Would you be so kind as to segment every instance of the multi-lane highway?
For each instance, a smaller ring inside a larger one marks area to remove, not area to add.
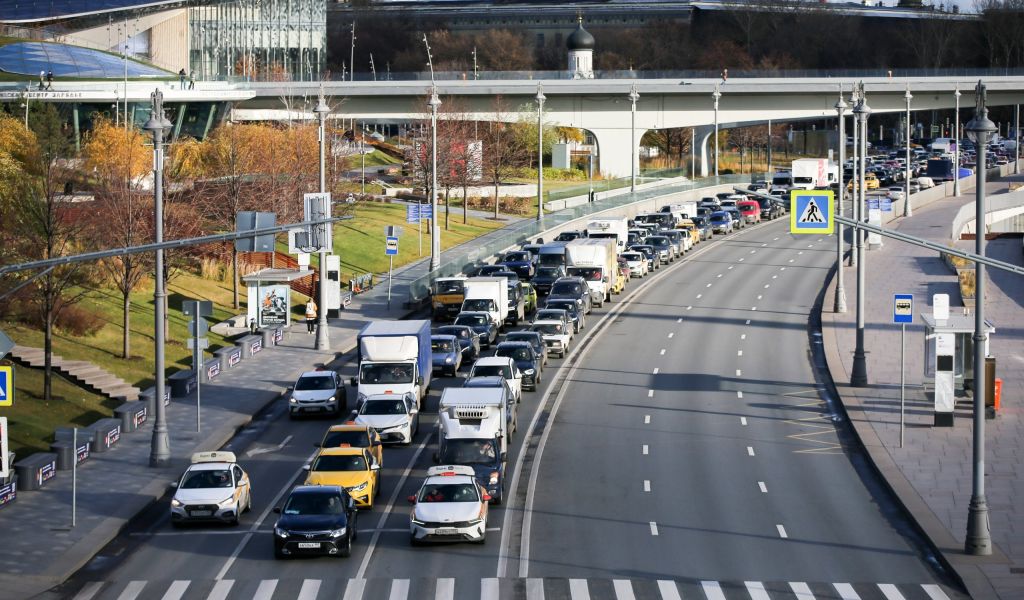
[[[830,399],[815,335],[814,309],[834,255],[834,241],[814,236],[792,237],[778,221],[698,245],[685,259],[643,280],[632,279],[625,295],[589,316],[585,335],[565,360],[552,360],[539,391],[525,394],[508,462],[513,475],[506,505],[492,508],[486,545],[409,546],[407,495],[414,493],[432,460],[438,388],[459,383],[451,378],[436,379],[420,433],[412,446],[386,448],[379,506],[358,516],[359,535],[352,557],[274,561],[272,550],[273,507],[296,482],[328,422],[287,420],[283,404],[272,408],[230,444],[253,480],[254,508],[237,528],[209,526],[173,530],[162,503],[141,517],[52,597],[88,599],[181,598],[324,599],[581,598],[727,598],[956,599],[959,595],[865,461]]]

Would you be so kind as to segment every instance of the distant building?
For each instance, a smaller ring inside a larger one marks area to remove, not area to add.
[[[568,60],[568,69],[572,79],[594,79],[593,60],[593,52],[595,45],[595,38],[583,28],[582,17],[578,17],[578,28],[567,38]]]

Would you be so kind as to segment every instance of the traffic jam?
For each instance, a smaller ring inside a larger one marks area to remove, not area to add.
[[[448,542],[486,544],[490,509],[509,500],[510,460],[520,451],[527,423],[520,415],[535,412],[557,367],[581,346],[585,333],[629,287],[632,280],[641,280],[678,261],[702,243],[786,214],[784,201],[726,191],[714,197],[663,206],[660,211],[628,217],[591,218],[582,230],[563,231],[550,242],[527,243],[471,274],[435,279],[431,292],[431,319],[369,321],[358,334],[355,373],[347,380],[330,368],[301,373],[287,396],[287,414],[291,419],[325,418],[329,421],[297,483],[274,501],[273,556],[279,559],[309,555],[349,557],[358,538],[358,519],[381,506],[382,487],[382,472],[392,448],[423,444],[434,466],[411,470],[406,527],[411,546]],[[251,476],[233,451],[195,453],[190,465],[175,483],[170,506],[171,525],[222,523],[236,526],[245,512],[269,508],[254,506]]]

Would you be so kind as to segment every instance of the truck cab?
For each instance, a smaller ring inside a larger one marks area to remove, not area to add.
[[[438,449],[434,456],[435,462],[472,467],[477,481],[486,489],[494,504],[500,504],[503,500],[507,459],[510,415],[518,409],[506,386],[494,387],[464,388],[445,388],[439,403],[438,434]]]
[[[431,290],[433,313],[434,320],[441,321],[448,321],[452,319],[460,312],[462,303],[464,299],[464,282],[467,277],[446,277],[436,279],[432,285]]]
[[[379,394],[410,395],[418,409],[429,388],[433,368],[432,361],[430,322],[425,320],[407,321],[374,321],[367,324],[358,335],[359,364],[358,373],[350,382],[358,388],[357,402],[361,403],[368,396]]]

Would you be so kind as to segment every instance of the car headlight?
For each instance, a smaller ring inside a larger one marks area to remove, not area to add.
[[[412,517],[411,518],[411,523],[414,525],[420,526],[424,526],[427,524],[423,521],[419,520],[414,516]]]
[[[171,506],[177,508],[182,506],[182,504],[178,499],[174,498],[172,498],[171,502]]]
[[[346,488],[347,491],[351,493],[360,492],[366,489],[368,485],[368,482],[363,482],[363,483],[350,487]]]
[[[527,369],[523,372],[527,375],[533,375],[535,374],[535,370],[533,369]]]
[[[221,508],[230,506],[234,504],[235,500],[233,496],[232,496],[223,500],[218,503],[218,506],[223,507]]]
[[[449,356],[445,358],[445,362],[446,364],[450,364],[453,362],[453,358]]]
[[[483,523],[483,519],[474,519],[469,521],[466,523],[470,526],[475,526],[480,524]]]
[[[294,397],[290,397],[289,400],[290,403],[294,404],[298,402],[296,398]]]
[[[434,303],[434,307],[436,308],[440,308],[444,307],[444,303],[439,301],[435,301]]]
[[[281,538],[285,538],[289,537],[289,532],[283,529],[276,526],[275,525],[274,532],[276,536]]]
[[[327,400],[327,403],[333,403],[336,401],[336,397],[334,395]]]
[[[492,485],[497,485],[499,480],[499,473],[498,471],[494,471],[490,473],[489,484]]]
[[[346,533],[346,528],[342,527],[343,528],[336,529],[331,531],[330,533],[331,537],[340,537],[345,535]]]

